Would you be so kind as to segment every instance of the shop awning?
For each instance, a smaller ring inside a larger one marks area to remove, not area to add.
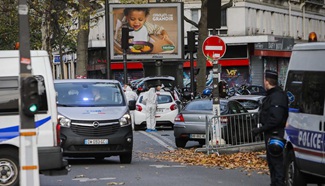
[[[252,43],[269,42],[276,42],[275,36],[269,35],[256,35],[252,36],[239,36],[225,37],[221,37],[222,40],[227,44],[243,44]]]
[[[223,59],[222,61],[222,59],[218,61],[221,66],[249,66],[249,59]],[[187,61],[183,63],[183,68],[189,68],[190,66],[190,61]],[[206,64],[207,67],[211,67],[214,65],[211,62],[207,61]],[[194,66],[196,66],[196,61],[194,61]]]

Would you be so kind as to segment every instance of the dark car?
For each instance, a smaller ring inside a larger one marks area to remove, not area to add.
[[[215,116],[212,112],[213,105],[212,100],[208,99],[198,99],[192,101],[188,103],[185,107],[175,118],[174,131],[175,142],[177,147],[185,148],[187,141],[198,141],[201,145],[205,144],[206,132],[206,116],[211,117]],[[224,115],[220,119],[222,127],[222,136],[226,143],[233,144],[238,144],[241,140],[242,134],[238,131],[244,131],[246,132],[251,129],[252,126],[246,126],[247,123],[244,122],[250,114],[248,112],[240,103],[234,100],[220,99],[220,115]],[[227,116],[231,114],[238,114],[238,117]],[[234,132],[235,129],[238,132]]]

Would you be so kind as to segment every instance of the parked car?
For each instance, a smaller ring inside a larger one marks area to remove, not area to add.
[[[54,83],[57,96],[58,120],[61,126],[61,146],[63,150],[63,155],[69,157],[93,157],[100,160],[110,156],[119,156],[121,163],[131,163],[132,159],[133,139],[133,133],[131,123],[130,110],[135,110],[135,101],[127,103],[120,83],[116,80],[75,79],[68,80],[55,80]]]
[[[140,79],[135,79],[130,81],[130,85],[133,90],[135,90],[137,85],[145,78],[138,78]]]
[[[265,97],[266,96],[258,95],[237,95],[239,96],[234,96],[229,98],[229,100],[235,100],[242,104],[248,111],[249,112],[258,112],[259,109],[262,104],[262,102]]]
[[[174,132],[175,142],[177,147],[185,148],[187,141],[198,141],[201,145],[205,144],[206,132],[206,115],[210,118],[214,116],[212,112],[213,105],[212,100],[208,99],[197,99],[188,103],[182,111],[175,117]],[[240,103],[234,100],[222,99],[220,101],[220,115],[239,114],[243,113],[247,114],[248,112]],[[241,118],[230,117],[224,116],[226,117],[221,117],[221,123],[224,135],[222,139],[231,139],[227,135],[231,133],[226,130],[239,129],[233,126],[234,125],[239,124],[240,121],[234,121]],[[232,140],[225,141],[229,143],[236,144]],[[248,126],[245,131],[249,130],[253,126]]]
[[[171,94],[170,92],[166,91],[159,91],[161,92],[157,92],[157,98],[158,104],[156,114],[156,126],[170,126],[172,129],[174,126],[174,120],[177,115],[179,112],[179,107],[177,102]],[[146,106],[143,102],[143,97],[145,93],[145,92],[140,93],[140,94],[136,103],[136,109],[134,112],[134,129],[137,130],[146,128]]]
[[[175,78],[171,76],[152,76],[154,77],[149,77],[143,78],[143,80],[139,82],[136,86],[136,91],[138,95],[142,92],[148,91],[151,85],[152,86],[164,85],[165,89],[171,90],[174,86],[175,88]]]
[[[266,96],[266,91],[264,87],[260,85],[247,85],[249,86],[244,85],[242,86],[240,86],[242,87],[238,89],[237,93],[240,95],[261,95]]]

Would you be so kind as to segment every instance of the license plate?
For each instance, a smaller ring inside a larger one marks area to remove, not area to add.
[[[156,112],[164,112],[164,109],[162,108],[158,108]]]
[[[104,144],[108,144],[108,139],[85,139],[84,143],[87,145],[93,145]]]
[[[190,134],[190,138],[195,139],[205,139],[206,137],[206,135],[204,134]]]

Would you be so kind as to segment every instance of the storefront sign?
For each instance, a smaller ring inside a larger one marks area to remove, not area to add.
[[[294,43],[294,39],[291,37],[275,37],[276,42],[259,43],[255,43],[254,45],[255,49],[260,50],[270,50],[291,51],[293,47]]]

